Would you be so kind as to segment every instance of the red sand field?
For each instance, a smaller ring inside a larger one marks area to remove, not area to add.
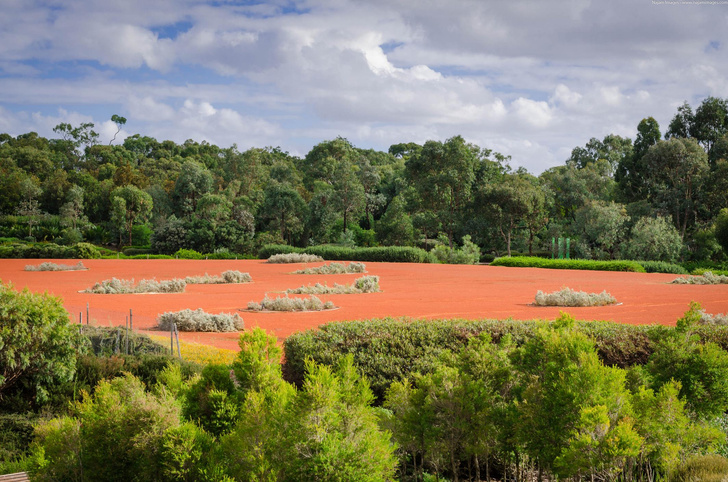
[[[708,313],[728,313],[728,285],[668,285],[675,275],[559,270],[481,266],[384,263],[366,263],[368,274],[379,275],[382,292],[358,295],[326,295],[319,298],[332,301],[341,308],[325,312],[291,313],[241,313],[247,328],[259,326],[274,334],[281,340],[293,333],[333,321],[405,316],[423,318],[479,318],[554,319],[562,309],[579,319],[606,320],[632,324],[658,323],[672,326],[685,311],[691,300],[698,301]],[[361,275],[293,275],[292,271],[302,268],[303,264],[270,264],[257,260],[83,260],[88,271],[52,272],[24,272],[26,264],[36,265],[45,260],[19,260],[1,259],[0,264],[0,281],[13,283],[15,289],[27,288],[35,292],[48,292],[61,297],[73,320],[77,322],[80,311],[85,319],[87,302],[90,307],[91,322],[102,326],[123,325],[131,308],[135,330],[154,331],[157,313],[200,308],[212,313],[244,311],[249,301],[260,301],[266,293],[272,296],[286,289],[314,283],[350,283]],[[188,285],[184,294],[104,295],[78,293],[97,282],[114,277],[121,279],[167,279],[192,275],[217,274],[230,269],[251,273],[254,283],[230,285]],[[590,292],[609,291],[621,304],[616,306],[580,308],[535,307],[531,305],[538,290],[552,292],[565,287]],[[180,333],[182,339],[227,348],[237,348],[238,333]],[[51,260],[59,263],[76,264],[76,260]]]

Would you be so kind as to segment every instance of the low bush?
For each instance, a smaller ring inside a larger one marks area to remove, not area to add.
[[[534,304],[537,306],[552,306],[575,307],[605,306],[606,305],[615,304],[617,301],[613,296],[605,291],[598,293],[589,293],[581,291],[576,291],[567,287],[559,291],[551,293],[545,293],[539,290],[536,295]]]
[[[179,293],[185,291],[186,284],[185,280],[179,279],[163,280],[159,281],[152,279],[151,280],[145,279],[140,281],[138,285],[134,286],[134,280],[120,280],[116,278],[112,278],[95,284],[94,286],[83,291],[84,293],[103,294],[130,294],[153,293]]]
[[[303,248],[297,248],[290,246],[277,244],[275,245],[264,245],[258,252],[259,259],[266,259],[275,254],[298,253],[303,253],[317,255],[327,260],[346,261],[395,262],[431,263],[435,260],[428,252],[420,248],[391,246],[387,247],[353,248],[330,245],[322,245]]]
[[[353,354],[356,365],[368,379],[374,392],[380,400],[391,383],[410,376],[414,372],[430,373],[445,349],[456,352],[472,338],[487,333],[496,344],[507,336],[518,346],[532,337],[537,328],[552,322],[537,320],[415,320],[404,318],[389,318],[323,324],[318,328],[293,334],[284,341],[284,377],[290,382],[300,384],[305,374],[305,362],[307,358],[334,367],[346,354]],[[657,343],[674,332],[675,328],[659,325],[626,325],[604,321],[575,321],[574,327],[594,340],[599,357],[605,365],[623,368],[647,363]],[[702,342],[712,342],[728,351],[728,326],[695,325],[691,331]]]
[[[198,260],[203,258],[202,254],[194,250],[188,249],[180,249],[174,253],[174,257],[180,259],[187,259]]]
[[[259,303],[251,301],[248,305],[248,310],[255,311],[278,311],[282,312],[305,311],[322,311],[336,308],[332,301],[323,302],[315,296],[304,298],[290,298],[287,296],[272,298],[265,296],[263,300]]]
[[[235,270],[228,270],[219,275],[208,275],[207,273],[203,276],[190,276],[185,278],[185,282],[188,284],[228,284],[247,283],[252,282],[252,278],[249,273],[245,273]]]
[[[90,351],[97,356],[108,356],[116,354],[120,354],[124,352],[128,340],[129,347],[128,352],[135,355],[152,354],[161,354],[166,353],[164,348],[155,343],[146,335],[133,330],[126,330],[123,326],[111,327],[102,327],[90,325],[81,325],[81,333],[84,338],[88,340]]]
[[[348,264],[338,263],[330,263],[319,267],[302,269],[294,272],[296,274],[341,274],[364,273],[366,272],[366,266],[362,263],[353,262]]]
[[[51,262],[44,262],[39,265],[25,265],[25,271],[65,271],[84,270],[88,269],[80,262],[75,265],[59,264]]]
[[[688,271],[682,266],[677,264],[661,261],[636,261],[641,264],[647,273],[658,273],[681,274],[688,274]]]
[[[96,259],[101,257],[99,250],[94,246],[88,243],[79,243],[68,246],[63,246],[53,243],[13,243],[0,245],[0,258],[29,259],[33,258],[60,259]]]
[[[480,260],[480,248],[472,242],[470,235],[463,236],[463,246],[460,248],[450,248],[448,244],[440,243],[429,253],[440,263],[449,264],[477,264]]]
[[[273,255],[268,258],[267,263],[281,264],[282,263],[305,263],[320,262],[325,261],[321,256],[303,253],[281,253]]]
[[[700,311],[701,315],[699,322],[699,324],[705,325],[709,325],[728,326],[728,313],[711,314],[704,311]]]
[[[670,283],[675,284],[692,284],[701,285],[724,284],[728,284],[728,275],[717,275],[710,271],[706,271],[701,275],[694,275],[676,278]]]
[[[310,285],[304,286],[294,289],[288,289],[286,292],[290,294],[355,294],[379,292],[379,276],[365,276],[355,280],[354,284],[348,285],[337,284],[336,282],[332,288],[325,284],[316,283],[315,285]]]
[[[671,476],[670,480],[677,482],[721,482],[728,479],[728,459],[716,454],[709,454],[705,455],[695,455],[679,465]]]
[[[243,320],[237,313],[231,314],[227,313],[215,314],[206,313],[201,309],[194,310],[186,309],[176,312],[166,312],[158,316],[157,320],[159,328],[163,330],[169,330],[174,322],[177,326],[178,330],[182,331],[203,332],[232,332],[244,330],[244,324]]]
[[[590,270],[611,271],[642,272],[646,272],[645,268],[638,262],[625,260],[601,261],[574,259],[547,259],[535,257],[501,257],[495,259],[490,266],[525,267],[530,267],[556,269]]]
[[[711,272],[713,275],[728,276],[728,270],[710,269],[701,268],[697,268],[690,272],[691,275],[703,275],[708,272]]]

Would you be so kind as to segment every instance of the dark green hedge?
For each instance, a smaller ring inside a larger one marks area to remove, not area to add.
[[[430,256],[424,249],[409,247],[399,247],[393,246],[387,247],[353,248],[331,245],[322,245],[303,248],[298,248],[286,245],[265,245],[259,250],[258,257],[262,259],[266,259],[275,254],[300,253],[312,254],[320,256],[326,260],[333,261],[359,261],[384,262],[428,263],[433,261]]]
[[[323,325],[317,329],[293,334],[284,341],[284,358],[283,373],[287,381],[300,385],[304,376],[304,363],[307,358],[326,364],[334,365],[346,354],[353,354],[356,364],[368,378],[374,392],[380,400],[389,384],[414,372],[428,373],[443,350],[458,350],[472,337],[484,332],[489,333],[495,343],[508,333],[516,344],[521,344],[532,335],[537,326],[549,321],[489,320],[421,320],[387,318],[383,319],[332,323]],[[659,325],[627,325],[603,321],[578,321],[576,326],[594,339],[600,357],[606,365],[625,368],[646,363],[653,350],[654,343],[674,329]],[[692,329],[705,341],[712,341],[728,351],[728,327],[697,326]]]
[[[490,266],[525,267],[531,267],[557,269],[591,270],[612,271],[643,272],[647,272],[640,262],[623,260],[605,261],[586,260],[576,259],[547,259],[535,257],[501,257],[494,260]]]
[[[683,274],[688,274],[688,271],[682,266],[677,264],[660,261],[638,261],[645,269],[649,273],[660,273]]]
[[[87,243],[79,243],[69,246],[63,246],[52,243],[32,243],[26,244],[16,243],[0,245],[0,258],[7,258],[26,259],[30,258],[41,259],[93,259],[101,257],[99,250],[94,245]]]

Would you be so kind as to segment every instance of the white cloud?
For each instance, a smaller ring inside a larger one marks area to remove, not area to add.
[[[547,103],[542,101],[535,101],[521,97],[513,102],[515,114],[520,120],[535,127],[542,128],[547,127],[554,117]]]

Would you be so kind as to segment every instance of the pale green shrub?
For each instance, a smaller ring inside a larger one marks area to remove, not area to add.
[[[248,303],[248,309],[252,311],[283,311],[287,312],[294,311],[319,311],[332,309],[337,307],[331,301],[323,302],[315,296],[307,298],[290,298],[286,296],[274,298],[270,298],[266,295],[260,303],[252,302]]]
[[[87,269],[80,260],[76,265],[57,264],[52,262],[44,262],[39,265],[25,265],[25,271],[64,271],[85,270]]]
[[[325,260],[320,256],[302,253],[287,253],[285,254],[277,254],[273,255],[268,258],[267,263],[298,263],[321,262]]]
[[[84,293],[105,294],[129,294],[152,293],[179,293],[185,291],[186,284],[185,280],[179,279],[175,279],[158,281],[153,279],[149,280],[141,280],[138,285],[134,286],[134,280],[120,280],[116,278],[112,278],[95,284],[94,286],[83,291]]]
[[[695,284],[699,285],[718,284],[728,284],[728,276],[722,275],[717,275],[710,271],[706,271],[701,275],[695,276],[679,277],[675,279],[670,283],[675,284]]]
[[[175,323],[180,331],[209,332],[232,332],[244,330],[244,323],[242,318],[236,313],[232,314],[228,313],[214,314],[207,313],[200,309],[194,310],[186,309],[176,312],[166,312],[158,316],[157,320],[159,329],[170,330],[172,323]]]
[[[701,311],[701,317],[698,323],[705,325],[717,325],[724,326],[728,325],[728,313],[722,314],[711,314]]]
[[[189,276],[185,278],[186,284],[224,284],[247,283],[252,282],[252,278],[249,273],[245,273],[235,270],[228,270],[219,275],[210,275],[206,274],[202,276]]]
[[[588,293],[580,291],[571,290],[570,288],[565,288],[559,291],[551,293],[544,293],[539,290],[536,295],[534,304],[537,306],[559,306],[576,307],[599,306],[614,304],[617,302],[613,296],[605,291],[601,293]]]
[[[341,274],[362,273],[366,273],[366,267],[364,263],[352,262],[347,265],[343,263],[330,263],[319,267],[300,270],[293,272],[296,274]]]
[[[379,276],[365,276],[355,280],[354,284],[350,285],[344,285],[336,283],[331,287],[325,284],[316,283],[315,285],[309,285],[287,290],[286,293],[293,294],[355,294],[379,292]]]

